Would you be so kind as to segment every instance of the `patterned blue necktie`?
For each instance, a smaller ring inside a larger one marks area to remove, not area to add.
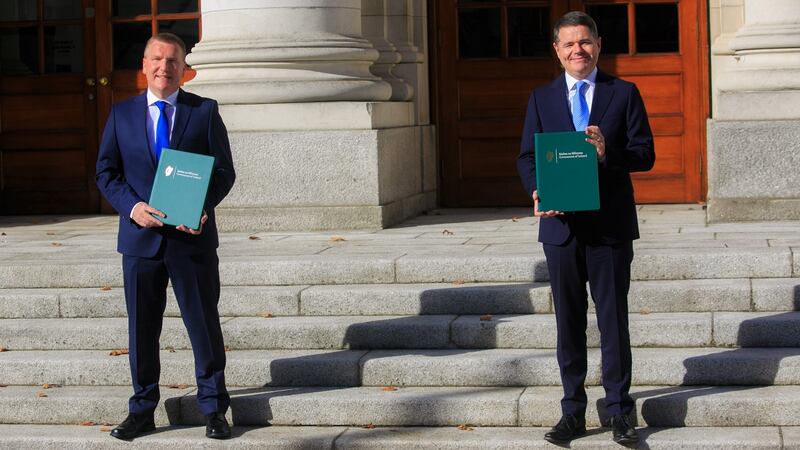
[[[153,149],[154,155],[157,163],[160,157],[162,149],[169,146],[169,126],[167,116],[165,110],[167,103],[163,101],[158,101],[154,104],[159,108],[159,116],[157,121],[155,145]]]
[[[576,91],[572,103],[572,119],[576,131],[583,131],[588,127],[589,113],[589,108],[583,90],[584,86],[587,86],[587,83],[583,81],[578,81],[575,85]]]

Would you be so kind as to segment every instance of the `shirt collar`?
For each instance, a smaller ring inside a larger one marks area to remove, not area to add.
[[[156,101],[162,100],[169,104],[170,106],[174,106],[176,104],[178,95],[180,90],[176,90],[174,93],[163,99],[157,97],[149,88],[147,91],[147,102],[148,106],[154,105]]]
[[[596,65],[593,70],[585,79],[581,80],[585,82],[591,86],[595,85],[598,69]],[[569,73],[565,72],[565,76],[568,92],[571,92],[578,80],[571,76]]]

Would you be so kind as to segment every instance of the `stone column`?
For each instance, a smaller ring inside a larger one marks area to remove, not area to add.
[[[406,0],[362,0],[362,27],[365,35],[379,52],[379,57],[372,67],[372,72],[387,82],[392,86],[392,93],[391,100],[400,101],[411,100],[414,91],[412,86],[394,73],[394,68],[403,60],[403,56],[398,50],[395,44],[388,39],[389,16],[387,15],[389,2],[401,3]]]
[[[796,168],[800,166],[800,81],[800,2],[793,0],[744,0],[744,23],[729,42],[733,55],[715,77],[717,100],[714,117],[709,123],[708,166],[709,170],[708,216],[711,221],[800,219],[800,177]]]
[[[379,55],[368,40],[361,36],[360,0],[204,0],[202,6],[203,36],[186,60],[198,73],[189,85],[195,93],[217,99],[221,104],[248,104],[325,101],[374,101],[389,100],[391,92],[389,85],[370,72],[370,67]]]
[[[435,173],[429,169],[435,165],[432,128],[415,123],[415,105],[408,101],[391,101],[393,87],[370,70],[380,54],[362,34],[362,0],[202,0],[203,36],[186,60],[198,73],[185,89],[218,100],[229,133],[237,174],[237,185],[220,206],[218,217],[220,228],[228,230],[304,230],[366,228],[381,228],[415,215],[435,205]],[[393,44],[386,39],[386,48]]]

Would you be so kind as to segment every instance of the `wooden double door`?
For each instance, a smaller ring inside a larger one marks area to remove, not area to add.
[[[190,49],[199,39],[200,22],[199,0],[1,0],[0,5],[0,214],[96,213],[111,210],[101,200],[94,179],[98,140],[112,103],[141,92],[147,85],[141,70],[141,60],[145,42],[154,32],[167,31],[180,35]],[[187,70],[187,79],[194,75]]]
[[[527,102],[531,91],[555,78],[562,72],[552,49],[552,27],[557,19],[569,10],[584,10],[597,21],[602,43],[599,68],[637,84],[642,94],[654,134],[657,160],[652,171],[633,175],[636,200],[641,203],[700,202],[705,201],[705,120],[708,114],[706,0],[451,0],[436,2],[432,12],[436,26],[435,100],[441,167],[441,204],[453,207],[531,205],[530,197],[521,189],[515,165]]]

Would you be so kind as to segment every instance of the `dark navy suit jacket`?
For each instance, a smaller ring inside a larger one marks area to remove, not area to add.
[[[643,101],[635,85],[604,73],[598,70],[589,121],[589,125],[598,125],[606,141],[606,159],[598,166],[599,178],[600,210],[596,211],[569,213],[562,216],[540,219],[539,242],[560,246],[573,234],[588,243],[613,244],[639,238],[632,183],[629,172],[650,170],[655,162],[653,139]],[[529,99],[517,167],[526,192],[530,195],[536,190],[534,133],[545,132],[574,131],[567,95],[566,79],[563,74],[550,84],[534,90]]]
[[[214,207],[227,195],[234,183],[235,175],[227,132],[219,113],[216,101],[202,97],[180,90],[177,99],[170,148],[214,156],[215,162],[204,208],[209,217],[200,235],[191,235],[166,225],[160,228],[142,228],[130,219],[130,212],[136,203],[149,200],[157,164],[151,150],[153,144],[147,134],[146,125],[148,114],[146,92],[114,105],[107,121],[99,149],[96,171],[96,181],[101,192],[120,215],[118,239],[118,251],[124,255],[142,257],[152,257],[157,253],[164,239],[169,239],[171,250],[183,253],[198,253],[218,248],[218,238],[215,220]]]

